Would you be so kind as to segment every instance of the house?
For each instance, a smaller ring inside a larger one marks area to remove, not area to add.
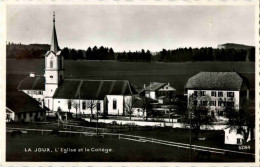
[[[188,105],[191,103],[190,98],[193,97],[197,100],[193,101],[198,105],[205,106],[209,108],[211,115],[219,121],[226,121],[223,111],[225,106],[229,106],[234,107],[237,111],[242,104],[244,100],[249,98],[249,91],[246,82],[238,73],[234,72],[199,72],[199,73],[190,78],[187,82],[185,88],[187,92]]]
[[[237,128],[233,128],[227,127],[229,128],[224,129],[225,134],[225,138],[224,142],[225,144],[236,145],[240,145],[244,144],[244,138],[242,134],[241,129]],[[251,139],[251,133],[250,131],[248,138],[246,142],[249,142]]]
[[[18,92],[7,93],[6,96],[6,121],[9,122],[13,121],[16,122],[27,122],[40,121],[45,120],[45,118],[46,110],[42,108],[41,104],[37,101],[28,95],[23,92],[18,91]]]
[[[45,54],[45,72],[44,76],[37,75],[33,74],[21,81],[18,87],[18,90],[22,91],[39,101],[51,111],[47,114],[49,115],[65,115],[60,113],[90,114],[95,114],[97,113],[109,115],[125,115],[125,101],[131,101],[132,96],[137,93],[131,84],[125,80],[95,80],[73,79],[64,79],[64,59],[59,48],[55,25],[55,16],[54,14],[53,23],[53,28],[50,51]]]
[[[152,82],[146,87],[144,84],[144,88],[138,93],[143,97],[145,97],[150,98],[156,100],[162,99],[166,100],[166,98],[167,98],[172,101],[174,98],[176,94],[176,89],[171,86],[170,86],[169,82],[168,84],[166,83]]]

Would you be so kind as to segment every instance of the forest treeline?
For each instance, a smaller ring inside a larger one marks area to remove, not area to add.
[[[93,48],[89,47],[85,50],[81,50],[71,49],[66,47],[61,50],[62,54],[65,59],[72,60],[110,60],[126,62],[174,62],[197,61],[255,61],[255,47],[250,47],[242,49],[227,48],[216,49],[211,47],[195,48],[181,48],[170,50],[162,49],[160,52],[152,53],[148,50],[144,50],[132,52],[131,51],[125,52],[119,52],[115,53],[113,49],[114,48],[110,48],[102,46],[100,47],[94,46]],[[39,59],[44,58],[44,56],[49,49],[51,45],[43,44],[32,44],[28,45],[8,43],[6,48],[7,52],[7,58],[18,59]]]

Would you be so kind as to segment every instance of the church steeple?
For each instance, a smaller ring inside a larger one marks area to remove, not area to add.
[[[60,49],[58,45],[57,35],[56,35],[55,20],[55,11],[53,14],[53,29],[51,42],[51,46],[50,50],[54,52],[55,53],[57,53]]]

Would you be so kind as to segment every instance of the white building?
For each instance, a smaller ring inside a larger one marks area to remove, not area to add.
[[[207,106],[210,109],[212,117],[216,118],[219,121],[225,121],[225,116],[224,118],[225,113],[223,113],[224,107],[228,105],[232,106],[238,110],[241,104],[242,98],[248,98],[249,94],[248,88],[244,80],[235,72],[200,72],[189,79],[185,87],[187,91],[188,104],[191,96],[195,97],[197,105]]]
[[[174,98],[176,93],[176,89],[171,86],[170,86],[169,82],[168,84],[166,83],[152,82],[146,87],[144,84],[144,88],[138,93],[142,96],[144,96],[151,99],[156,100],[163,99],[168,98],[166,99],[173,100]]]
[[[11,121],[18,122],[28,122],[41,121],[45,119],[45,116],[46,112],[44,108],[42,108],[41,104],[37,101],[23,92],[18,91],[18,92],[7,93],[6,96],[6,122],[13,122]]]
[[[116,115],[124,115],[125,110],[124,105],[125,101],[131,99],[133,94],[137,93],[133,88],[128,81],[122,80],[95,80],[73,79],[64,79],[64,59],[62,55],[59,47],[56,33],[55,22],[55,17],[54,15],[53,24],[53,30],[50,50],[45,55],[45,72],[44,76],[32,75],[29,76],[20,82],[18,89],[26,93],[40,102],[41,102],[52,112],[63,111],[61,112],[65,112],[91,114],[91,107],[94,115],[98,110],[100,114]]]
[[[225,129],[224,130],[225,134],[225,138],[224,143],[227,144],[236,145],[240,145],[244,144],[244,138],[242,134],[241,129],[237,128],[236,130],[236,128],[232,129],[231,128],[227,128]],[[248,138],[246,142],[249,142],[251,139],[251,133],[250,131]]]

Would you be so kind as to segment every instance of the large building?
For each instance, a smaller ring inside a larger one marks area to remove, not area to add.
[[[139,93],[141,96],[155,100],[161,101],[166,100],[172,101],[174,98],[176,94],[176,89],[172,87],[168,82],[168,84],[166,83],[152,82],[147,86],[144,85],[144,87]]]
[[[44,108],[41,104],[31,97],[23,92],[19,91],[15,92],[7,93],[6,96],[6,121],[9,122],[13,122],[11,121],[18,122],[27,122],[40,121],[45,119],[45,115],[46,113]]]
[[[238,73],[234,72],[200,72],[192,77],[188,80],[185,87],[187,92],[188,104],[192,103],[191,102],[191,97],[195,97],[196,106],[197,105],[205,106],[209,107],[211,115],[219,121],[225,120],[223,111],[225,106],[231,106],[238,110],[240,108],[243,98],[248,100],[249,94],[248,86],[245,81]]]
[[[94,80],[72,79],[64,79],[64,59],[59,48],[55,25],[55,15],[53,21],[53,28],[50,51],[45,54],[45,72],[44,76],[32,74],[20,82],[20,83],[17,89],[26,93],[40,102],[46,107],[53,113],[56,113],[57,111],[77,113],[88,114],[95,114],[97,111],[102,114],[103,113],[110,115],[125,115],[125,102],[131,102],[132,96],[137,93],[128,81],[122,80]]]

